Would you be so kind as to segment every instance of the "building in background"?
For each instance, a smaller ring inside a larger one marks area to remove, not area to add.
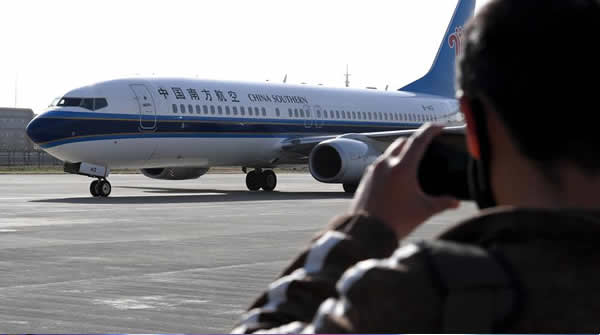
[[[16,108],[0,108],[0,151],[7,152],[28,152],[33,151],[33,147],[32,143],[26,135],[25,128],[29,122],[33,119],[34,115],[33,111],[30,109]]]
[[[19,108],[4,108],[0,107],[0,166],[24,166],[61,165],[60,161],[49,155],[38,148],[34,147],[34,144],[29,140],[25,130],[28,123],[34,118],[35,114],[31,109]]]

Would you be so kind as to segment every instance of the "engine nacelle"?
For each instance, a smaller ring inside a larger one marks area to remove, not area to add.
[[[183,167],[168,167],[166,168],[153,168],[141,169],[140,171],[147,177],[155,179],[168,180],[183,180],[194,179],[198,178],[206,173],[210,168]]]
[[[319,143],[312,151],[309,158],[309,168],[312,176],[320,182],[329,183],[358,184],[368,166],[378,157],[380,153],[367,143],[349,138],[337,138]]]

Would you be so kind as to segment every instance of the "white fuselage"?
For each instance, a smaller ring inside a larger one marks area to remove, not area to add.
[[[63,97],[73,99],[51,107],[36,119],[38,123],[29,126],[28,135],[46,151],[65,162],[85,162],[111,168],[197,167],[227,166],[270,167],[277,165],[306,163],[306,158],[282,152],[280,144],[286,139],[326,135],[413,129],[426,122],[446,124],[459,122],[457,100],[403,92],[386,92],[363,89],[329,88],[300,85],[230,82],[187,79],[145,79],[124,79],[104,82],[71,91]],[[95,109],[77,105],[77,99],[105,98],[108,105]]]

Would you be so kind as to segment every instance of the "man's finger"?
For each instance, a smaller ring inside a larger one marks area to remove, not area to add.
[[[408,139],[404,138],[397,138],[386,150],[383,156],[388,156],[397,155],[401,152],[405,145]]]

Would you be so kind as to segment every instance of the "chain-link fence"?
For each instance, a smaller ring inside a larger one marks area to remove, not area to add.
[[[33,167],[58,166],[62,166],[63,162],[42,151],[0,151],[0,167],[12,167],[16,166]]]

